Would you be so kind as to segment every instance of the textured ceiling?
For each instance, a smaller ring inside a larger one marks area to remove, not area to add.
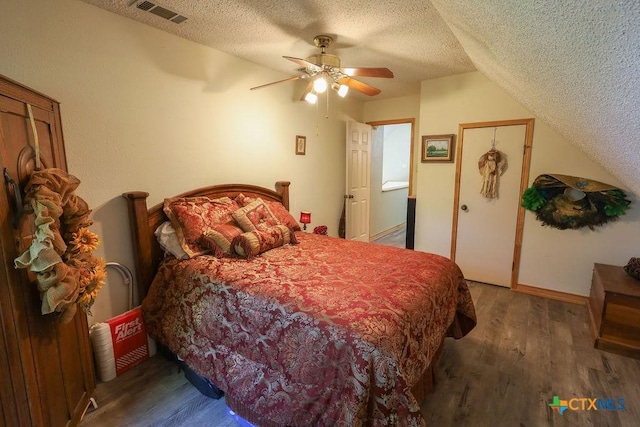
[[[293,76],[298,75],[296,64],[282,58],[286,56],[305,58],[320,51],[313,43],[315,35],[326,34],[334,37],[334,42],[326,51],[340,56],[343,67],[385,67],[394,71],[395,79],[361,78],[361,80],[382,90],[375,99],[394,97],[420,93],[420,81],[475,70],[474,66],[452,32],[429,2],[410,0],[382,1],[360,0],[278,1],[254,0],[225,0],[213,1],[191,0],[167,0],[151,1],[189,18],[185,23],[176,24],[135,8],[134,0],[83,0],[83,1],[252,62]],[[361,95],[362,100],[371,98]]]
[[[421,81],[475,70],[480,71],[589,155],[633,191],[640,195],[640,152],[638,141],[640,133],[640,0],[538,0],[534,2],[494,0],[394,0],[379,1],[311,0],[285,1],[241,0],[202,1],[198,0],[161,0],[156,3],[188,17],[184,24],[175,24],[137,9],[133,0],[82,0],[88,3],[244,59],[293,76],[297,74],[296,65],[284,59],[284,55],[304,58],[318,52],[312,41],[317,34],[333,35],[336,40],[327,52],[339,55],[343,66],[386,67],[394,71],[395,79],[360,78],[383,92],[373,100],[419,93]]]
[[[640,13],[640,0],[594,0],[586,2],[582,0],[541,0],[530,2],[506,2],[502,0],[467,0],[463,1],[431,0],[448,24],[479,71],[495,82],[601,165],[636,194],[640,195]]]

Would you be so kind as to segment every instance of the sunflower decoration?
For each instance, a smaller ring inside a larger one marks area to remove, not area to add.
[[[546,174],[538,176],[534,181],[533,185],[523,193],[521,206],[536,213],[536,218],[545,225],[560,229],[578,229],[586,226],[592,230],[597,226],[613,221],[625,213],[632,202],[626,198],[624,191],[611,185],[588,179],[558,174],[550,175]]]
[[[42,303],[41,314],[61,313],[60,322],[66,323],[72,320],[78,307],[91,315],[91,308],[100,290],[104,286],[106,277],[106,265],[104,260],[94,257],[93,253],[100,244],[100,238],[87,228],[94,223],[88,218],[91,211],[85,201],[74,193],[81,181],[61,169],[52,168],[33,172],[25,188],[25,203],[33,209],[35,220],[35,233],[30,247],[14,261],[16,268],[28,269],[35,274],[37,287],[40,292]]]
[[[69,247],[67,252],[74,253],[90,253],[96,250],[100,243],[99,236],[86,228],[80,228],[76,233],[72,233],[72,238],[69,243]]]
[[[86,313],[91,314],[91,308],[99,292],[105,283],[106,275],[106,264],[103,259],[90,256],[96,250],[100,243],[99,236],[85,227],[81,227],[77,232],[71,234],[71,238],[64,256],[69,260],[74,260],[76,265],[77,281],[79,293],[77,301],[78,304]]]

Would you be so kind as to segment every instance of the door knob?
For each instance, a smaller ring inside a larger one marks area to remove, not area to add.
[[[462,208],[460,209],[466,212],[468,211],[468,208],[466,204],[463,204],[463,206],[462,204],[460,208]]]

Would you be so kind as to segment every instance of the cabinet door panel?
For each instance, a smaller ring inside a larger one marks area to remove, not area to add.
[[[2,325],[0,357],[1,382],[0,387],[1,419],[6,425],[61,426],[77,424],[95,387],[95,383],[86,316],[80,311],[69,324],[60,324],[58,314],[41,315],[41,299],[32,274],[13,267],[13,260],[30,246],[34,230],[33,214],[24,214],[15,229],[11,223],[18,213],[14,187],[5,183],[5,191],[0,191],[0,208],[2,261],[0,265],[0,291],[4,297],[0,301],[0,318]],[[34,136],[26,102],[30,103],[39,143],[39,156],[42,168],[54,167],[67,170],[58,104],[46,97],[0,76],[0,169],[5,170],[19,186],[22,195],[31,174],[36,167]]]

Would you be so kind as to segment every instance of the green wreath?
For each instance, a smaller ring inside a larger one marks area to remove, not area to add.
[[[586,226],[592,230],[597,226],[613,221],[625,213],[632,202],[626,198],[625,192],[611,185],[588,179],[558,174],[551,175],[545,174],[537,177],[531,186],[523,193],[521,206],[536,213],[536,218],[545,225],[560,229],[578,229]]]

